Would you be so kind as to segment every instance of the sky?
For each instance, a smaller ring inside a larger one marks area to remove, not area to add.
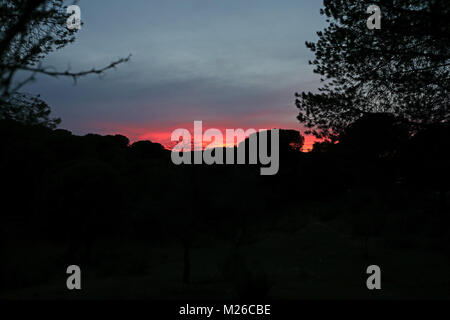
[[[104,66],[119,58],[132,55],[130,62],[121,65],[102,76],[81,77],[75,86],[72,79],[41,77],[25,90],[31,93],[39,93],[52,109],[52,114],[62,119],[61,127],[77,134],[124,134],[133,141],[146,139],[169,146],[172,131],[178,128],[186,128],[192,132],[194,120],[202,120],[204,128],[244,128],[265,129],[280,128],[302,130],[301,126],[296,119],[295,92],[315,91],[321,82],[308,63],[314,56],[305,46],[305,41],[317,40],[316,32],[326,27],[324,18],[318,14],[323,1],[317,0],[111,0],[81,0],[78,4],[81,9],[82,28],[77,34],[75,43],[48,56],[42,65],[62,70],[78,71]]]

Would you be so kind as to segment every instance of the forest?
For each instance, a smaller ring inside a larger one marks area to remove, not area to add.
[[[103,67],[78,72],[45,68],[41,63],[47,55],[75,41],[76,31],[65,28],[67,16],[63,0],[11,1],[0,2],[0,161],[2,189],[0,196],[0,299],[145,299],[166,300],[189,299],[385,299],[450,298],[450,274],[449,143],[450,52],[449,7],[447,1],[401,0],[371,1],[382,9],[381,29],[367,30],[367,3],[356,0],[324,0],[321,12],[328,26],[317,34],[317,41],[305,43],[315,57],[310,63],[322,80],[317,91],[300,91],[294,95],[301,131],[279,128],[279,169],[276,175],[260,175],[261,163],[240,165],[174,164],[170,151],[155,141],[132,141],[124,135],[74,134],[64,128],[41,96],[27,93],[24,89],[28,83],[49,77],[78,79],[90,75],[101,75],[113,68],[121,68],[131,57],[121,58]],[[78,265],[82,271],[82,290],[66,290],[67,266]],[[383,290],[367,290],[367,268],[372,265],[381,266]],[[309,153],[304,151],[305,135],[313,135],[318,139]],[[233,149],[248,148],[251,136]]]

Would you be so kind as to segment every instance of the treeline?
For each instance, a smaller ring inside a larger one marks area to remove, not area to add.
[[[447,198],[449,189],[448,126],[436,126],[413,133],[391,116],[380,114],[361,118],[347,129],[337,144],[317,143],[311,153],[300,152],[302,140],[295,131],[281,130],[280,171],[276,176],[260,176],[259,165],[173,165],[169,152],[157,143],[142,141],[131,144],[125,136],[75,135],[65,130],[23,125],[13,121],[0,121],[1,148],[0,161],[3,189],[1,194],[2,268],[12,259],[4,253],[13,251],[16,245],[25,240],[54,242],[65,246],[60,255],[61,264],[96,264],[94,249],[98,240],[114,238],[123,241],[139,241],[150,245],[179,244],[185,260],[179,278],[188,283],[191,276],[191,248],[201,243],[226,243],[236,247],[247,241],[256,241],[278,226],[277,221],[288,213],[311,214],[323,221],[339,219],[348,225],[351,233],[365,237],[384,237],[387,231],[401,236],[432,239],[435,249],[448,251],[449,217]],[[26,286],[32,283],[18,283],[3,270],[2,277],[6,288]]]

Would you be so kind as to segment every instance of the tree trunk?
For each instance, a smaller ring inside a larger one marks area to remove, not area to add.
[[[91,235],[86,235],[84,241],[84,246],[81,259],[83,265],[90,265],[92,261],[92,254],[94,243],[94,237]]]
[[[441,214],[446,212],[447,203],[446,194],[447,193],[445,188],[443,187],[441,187],[439,191],[439,213]]]
[[[366,260],[370,259],[369,258],[369,236],[365,236],[364,240],[363,251],[363,258]]]
[[[4,287],[4,283],[6,279],[5,269],[5,265],[4,264],[6,260],[6,255],[5,251],[6,251],[5,239],[6,237],[2,228],[0,226],[0,292],[3,292]]]
[[[184,284],[188,284],[190,282],[191,270],[191,258],[190,256],[191,252],[190,242],[187,240],[183,240],[183,271],[182,280]]]

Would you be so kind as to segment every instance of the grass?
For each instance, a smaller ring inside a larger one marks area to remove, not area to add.
[[[226,299],[239,298],[245,292],[246,297],[262,293],[270,299],[409,299],[450,298],[449,257],[422,246],[394,246],[388,239],[374,238],[369,241],[369,256],[364,255],[363,238],[344,232],[339,220],[318,221],[299,214],[289,214],[271,231],[266,233],[257,241],[240,246],[237,251],[240,258],[230,256],[230,247],[224,243],[212,245],[208,242],[201,243],[192,250],[192,282],[186,285],[181,284],[181,273],[183,260],[181,246],[171,243],[158,248],[144,243],[122,243],[118,241],[98,242],[94,251],[95,261],[93,268],[82,268],[82,290],[78,292],[66,290],[65,267],[57,262],[63,247],[41,242],[21,243],[16,251],[28,253],[24,256],[10,254],[9,265],[16,268],[13,277],[19,280],[22,276],[28,279],[22,283],[22,289],[5,291],[0,297],[4,299],[210,299]],[[369,291],[366,287],[366,268],[373,264],[380,265],[382,272],[382,291]],[[227,273],[223,267],[234,264],[235,271]]]

